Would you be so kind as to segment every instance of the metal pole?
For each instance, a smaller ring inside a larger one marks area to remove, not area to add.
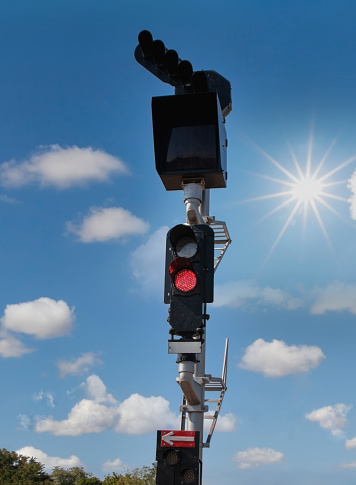
[[[203,383],[200,387],[200,405],[196,407],[198,409],[192,412],[188,410],[188,431],[200,431],[200,444],[199,457],[202,462],[203,443],[204,441],[203,437],[204,427],[205,399],[205,387]],[[205,367],[206,347],[205,338],[206,334],[205,329],[202,337],[204,341],[202,344],[201,354],[197,354],[198,362],[194,366],[194,378],[201,378],[205,377]]]
[[[209,216],[210,198],[210,189],[206,189],[204,190],[203,191],[202,198],[202,202],[200,208],[200,210],[202,217],[207,217]]]
[[[188,431],[200,431],[200,446],[199,457],[202,463],[202,456],[204,437],[203,438],[204,426],[205,398],[205,386],[202,381],[200,388],[200,405],[198,411],[190,412],[188,410],[188,419],[187,421]],[[197,361],[194,367],[194,378],[205,378],[206,344],[206,327],[205,325],[203,334],[201,336],[202,339],[201,354],[197,354]],[[202,197],[199,209],[202,217],[209,216],[210,194],[209,188],[202,191]],[[206,303],[204,306],[204,315],[206,312]]]

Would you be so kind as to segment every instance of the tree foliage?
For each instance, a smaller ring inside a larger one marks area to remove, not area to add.
[[[130,471],[127,471],[123,474],[116,474],[115,472],[111,475],[106,476],[103,482],[103,485],[155,485],[156,481],[156,467],[154,464],[151,466],[144,466],[141,468],[136,468]]]
[[[101,485],[103,482],[96,477],[91,477],[89,478],[81,478],[78,483],[78,485]]]
[[[69,469],[64,469],[58,466],[56,466],[53,470],[51,477],[52,477],[54,483],[58,485],[89,485],[87,484],[96,485],[100,485],[102,482],[97,478],[92,476],[92,474],[85,471],[83,467],[73,467]]]
[[[44,466],[33,458],[31,458],[20,455],[13,451],[9,451],[3,448],[4,449],[0,449],[0,485],[29,485],[41,483],[42,484],[48,484],[53,483],[51,478],[47,473],[43,471]]]
[[[83,467],[74,467],[67,469],[58,466],[54,467],[51,476],[44,471],[44,466],[33,458],[26,457],[5,449],[0,449],[0,485],[34,485],[38,484],[47,485],[155,485],[156,481],[156,467],[154,463],[152,466],[145,466],[126,471],[121,474],[114,473],[111,475],[107,475],[103,481],[89,473],[85,471]]]

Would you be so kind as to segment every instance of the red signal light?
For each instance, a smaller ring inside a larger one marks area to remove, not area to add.
[[[177,289],[183,292],[188,292],[194,289],[197,283],[197,279],[195,274],[192,270],[188,269],[184,269],[175,274],[174,279],[174,284]]]
[[[186,293],[192,290],[196,287],[197,283],[197,278],[195,273],[193,269],[192,263],[186,258],[178,257],[171,262],[169,269],[170,276],[174,285],[178,290]]]

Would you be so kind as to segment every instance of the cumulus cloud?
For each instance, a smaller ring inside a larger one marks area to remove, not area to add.
[[[63,148],[58,145],[53,145],[45,147],[39,147],[27,160],[20,162],[13,160],[3,163],[0,167],[0,183],[5,186],[17,187],[36,182],[43,186],[54,186],[60,189],[65,189],[77,185],[81,185],[93,181],[104,181],[108,180],[111,174],[127,174],[128,171],[124,163],[119,159],[100,150],[96,150],[90,147],[80,148],[76,146]]]
[[[291,296],[283,290],[276,288],[272,288],[268,286],[264,287],[259,287],[255,282],[248,280],[226,282],[221,285],[216,285],[215,292],[215,306],[219,307],[223,307],[223,306],[235,308],[244,306],[250,304],[261,306],[269,305],[290,310],[294,310],[302,305],[302,300]]]
[[[160,428],[177,427],[179,422],[179,416],[170,411],[168,401],[160,396],[145,397],[136,393],[120,403],[116,401],[111,394],[107,394],[105,386],[98,376],[91,376],[87,379],[84,388],[92,399],[83,399],[74,405],[68,415],[67,419],[60,421],[55,420],[52,416],[38,419],[34,426],[35,432],[47,432],[57,436],[77,436],[89,433],[98,433],[110,428],[118,433],[133,434],[142,434],[151,432]]]
[[[67,375],[80,375],[85,373],[89,371],[90,367],[91,367],[98,363],[101,363],[101,360],[97,358],[95,353],[91,352],[86,353],[82,353],[79,357],[75,359],[75,358],[69,361],[64,360],[60,360],[56,363],[59,370],[60,377],[64,377]]]
[[[163,293],[163,281],[165,258],[166,235],[169,228],[167,226],[163,226],[150,235],[147,241],[131,253],[130,258],[130,263],[136,283],[147,293],[158,292]]]
[[[135,393],[119,405],[118,412],[120,418],[115,428],[116,432],[131,434],[139,434],[148,433],[158,429],[161,427],[162,429],[177,426],[179,422],[179,417],[174,413],[170,411],[169,403],[165,398],[158,396],[145,397]]]
[[[15,199],[3,194],[1,194],[0,197],[0,202],[4,202],[10,204],[17,204],[18,202],[19,201]]]
[[[317,409],[308,414],[305,415],[305,418],[312,422],[316,422],[324,429],[330,430],[332,434],[336,436],[341,434],[343,428],[347,426],[348,422],[346,418],[347,414],[351,410],[352,406],[341,403],[336,404],[328,406]]]
[[[122,472],[125,468],[124,464],[123,463],[120,458],[117,458],[113,460],[112,461],[108,460],[104,463],[102,467],[104,471],[109,472]]]
[[[0,339],[0,355],[4,358],[16,357],[20,357],[25,354],[33,352],[33,349],[26,347],[22,342],[11,335],[7,334],[8,335],[4,335],[2,339]]]
[[[67,419],[60,421],[54,420],[52,416],[39,420],[35,425],[35,431],[40,432],[48,432],[57,436],[77,436],[89,433],[98,433],[108,429],[112,429],[118,433],[133,434],[142,434],[151,432],[155,430],[159,427],[176,426],[178,421],[178,417],[169,411],[169,403],[162,397],[152,397],[146,398],[138,394],[134,394],[117,406],[110,406],[87,399],[83,399],[74,406],[68,415]]]
[[[355,170],[352,175],[348,182],[348,187],[351,191],[351,196],[349,200],[350,204],[350,214],[352,219],[356,221],[356,170]]]
[[[53,395],[48,392],[46,392],[43,390],[42,390],[32,396],[35,401],[40,401],[44,400],[46,401],[48,406],[53,407],[55,407]]]
[[[68,458],[52,457],[48,455],[42,451],[31,446],[26,446],[16,451],[17,454],[22,455],[28,457],[32,457],[44,465],[47,471],[51,471],[55,466],[59,466],[65,468],[69,468],[79,466],[79,467],[84,465],[76,455],[72,455]]]
[[[346,439],[345,442],[345,448],[349,450],[351,449],[355,449],[356,447],[356,437],[355,437],[351,439]]]
[[[328,285],[327,287],[314,290],[314,294],[315,300],[310,310],[312,314],[323,314],[328,311],[348,311],[353,314],[356,314],[356,284],[348,284],[336,281]]]
[[[284,461],[284,457],[283,453],[274,450],[270,448],[249,448],[246,450],[237,452],[232,459],[238,464],[238,468],[243,469],[251,469],[259,467],[262,465],[271,464]]]
[[[86,383],[82,383],[80,387],[87,393],[88,397],[97,402],[116,402],[112,395],[106,392],[106,387],[102,380],[96,375],[92,375],[87,378]]]
[[[356,461],[348,463],[342,463],[337,466],[340,468],[356,468]]]
[[[276,378],[291,374],[306,372],[319,366],[325,356],[319,347],[303,345],[298,346],[294,345],[288,346],[284,341],[274,340],[267,342],[260,338],[246,348],[246,350],[239,365],[240,368],[256,372],[262,372],[265,377]]]
[[[214,305],[218,307],[228,307],[235,308],[252,306],[265,308],[269,306],[290,310],[293,310],[301,307],[306,303],[300,298],[292,296],[284,290],[267,286],[263,287],[259,286],[252,280],[242,280],[238,281],[231,281],[215,287],[215,300]],[[323,314],[329,311],[347,311],[356,315],[356,284],[335,281],[322,288],[316,288],[309,292],[311,305],[310,310],[310,314]]]
[[[236,430],[237,424],[237,419],[233,413],[228,413],[224,415],[219,415],[216,424],[215,431],[220,432],[232,432]],[[204,424],[204,429],[205,431],[209,431],[211,424],[210,419],[205,419]],[[211,413],[207,413],[208,415],[213,416],[213,414]]]
[[[92,375],[80,386],[88,396],[75,404],[68,414],[67,418],[63,420],[57,420],[52,416],[38,418],[34,423],[34,430],[39,433],[47,432],[57,436],[78,436],[90,433],[98,433],[110,429],[117,433],[136,435],[143,434],[166,428],[178,429],[180,417],[170,410],[169,402],[161,396],[146,397],[136,393],[121,402],[116,401],[112,395],[108,393],[105,385],[97,375]],[[225,432],[235,431],[237,421],[233,413],[228,413],[218,418],[216,431]],[[121,460],[118,464],[122,467]]]
[[[19,332],[34,336],[39,339],[44,339],[62,336],[70,332],[74,318],[73,310],[68,307],[67,303],[62,300],[56,301],[47,297],[43,297],[33,301],[16,304],[10,304],[6,306],[1,322],[5,329],[15,332]]]
[[[83,399],[73,407],[69,414],[67,419],[60,421],[54,420],[52,416],[39,420],[35,425],[35,432],[48,432],[57,436],[77,436],[88,433],[98,433],[115,426],[118,418],[116,409],[87,399]]]
[[[18,430],[27,431],[31,430],[32,428],[32,421],[30,417],[28,415],[24,414],[20,414],[18,417],[19,423],[19,428],[17,428]]]
[[[146,233],[149,228],[149,224],[142,219],[138,218],[129,211],[119,207],[111,207],[107,208],[93,207],[90,211],[89,215],[85,216],[81,222],[77,223],[71,222],[67,222],[67,228],[68,232],[75,234],[81,242],[85,243],[100,242],[104,242],[109,240],[122,239],[134,235],[140,235]]]

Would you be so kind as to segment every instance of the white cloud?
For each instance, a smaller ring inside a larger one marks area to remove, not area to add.
[[[346,416],[351,409],[352,406],[341,403],[336,404],[328,406],[317,409],[308,414],[305,415],[305,418],[312,422],[317,422],[322,428],[330,431],[334,436],[341,434],[341,429],[347,426],[348,422]]]
[[[355,437],[351,439],[346,439],[345,442],[345,448],[349,450],[351,449],[355,449],[356,447],[356,437]]]
[[[237,424],[237,419],[233,413],[228,413],[224,415],[219,415],[217,420],[215,430],[213,431],[220,432],[232,432],[236,430]],[[211,420],[209,419],[205,419],[204,424],[204,429],[205,431],[209,431],[211,424]],[[212,415],[214,414],[209,412],[208,414]]]
[[[6,306],[3,317],[1,319],[3,327],[14,332],[20,332],[34,336],[39,339],[44,339],[62,336],[69,333],[71,329],[74,317],[73,312],[63,300],[56,301],[46,297],[43,297],[33,301],[16,304],[11,304]]]
[[[5,335],[4,338],[0,339],[0,354],[3,358],[16,357],[20,357],[25,354],[33,352],[33,349],[26,347],[21,341],[10,335]]]
[[[17,454],[22,455],[28,457],[32,457],[44,465],[46,470],[50,471],[56,466],[68,468],[79,466],[83,466],[83,464],[77,456],[72,455],[68,458],[52,457],[48,455],[42,451],[31,446],[26,446],[16,451]]]
[[[179,416],[170,411],[168,401],[160,396],[145,397],[135,393],[119,404],[111,395],[106,393],[106,388],[98,376],[90,376],[83,387],[88,393],[92,399],[83,399],[76,404],[69,413],[67,419],[58,422],[51,416],[37,420],[35,424],[35,432],[47,432],[59,436],[77,436],[89,433],[98,433],[110,428],[118,433],[133,434],[142,434],[151,432],[161,428],[177,427],[179,422]]]
[[[116,409],[107,406],[88,399],[83,399],[74,406],[68,415],[67,419],[60,421],[54,420],[52,416],[38,420],[35,426],[35,432],[48,432],[57,436],[77,436],[88,433],[98,433],[115,426],[118,417]]]
[[[107,394],[105,385],[101,379],[96,375],[92,375],[87,378],[86,382],[81,384],[80,387],[87,393],[88,397],[97,402],[116,402],[116,401],[111,394]]]
[[[35,401],[39,401],[43,399],[44,395],[44,391],[42,390],[40,391],[36,394],[33,395],[33,398]]]
[[[267,342],[262,339],[257,339],[254,343],[247,347],[244,355],[239,365],[240,368],[256,372],[262,372],[265,377],[275,378],[297,373],[306,372],[320,365],[325,356],[319,347],[303,345],[298,346],[294,345],[288,346],[285,342],[277,340],[272,340],[272,342]]]
[[[242,280],[240,281],[231,281],[215,287],[215,306],[220,307],[225,306],[235,308],[243,306],[250,303],[251,304],[260,306],[269,305],[292,310],[302,306],[302,300],[298,298],[292,297],[282,290],[277,288],[272,288],[268,286],[264,287],[259,287],[255,282],[248,280]]]
[[[61,377],[65,377],[67,375],[80,375],[85,373],[89,371],[90,367],[98,363],[101,363],[101,360],[96,357],[95,353],[91,352],[86,353],[82,353],[80,357],[70,360],[72,361],[60,360],[56,363]]]
[[[277,288],[265,287],[260,287],[253,280],[229,281],[221,285],[216,285],[215,290],[215,300],[214,305],[218,307],[229,307],[234,308],[250,306],[266,307],[271,306],[293,310],[303,306],[306,303],[300,298],[293,297],[285,291]],[[312,301],[310,311],[311,314],[323,314],[328,311],[347,311],[356,315],[356,284],[335,281],[323,288],[317,288],[309,292]]]
[[[67,419],[60,421],[55,420],[52,416],[38,419],[34,426],[35,431],[40,433],[47,432],[57,436],[78,436],[90,433],[99,433],[105,430],[110,429],[118,433],[137,435],[153,432],[160,428],[175,429],[179,426],[180,417],[170,410],[169,402],[161,396],[144,397],[136,393],[120,403],[115,400],[112,395],[106,392],[106,387],[98,376],[92,375],[80,386],[87,394],[89,398],[83,399],[74,405],[68,415]],[[225,432],[235,431],[237,421],[233,413],[228,413],[218,418],[216,431]]]
[[[337,466],[340,468],[356,468],[356,461],[348,463],[342,463]]]
[[[350,214],[352,219],[356,221],[356,170],[355,170],[352,175],[348,182],[348,187],[351,191],[352,194],[349,200],[350,204]]]
[[[161,428],[165,428],[178,425],[179,419],[177,415],[170,411],[169,407],[169,403],[165,398],[158,396],[145,397],[135,393],[119,405],[118,411],[120,418],[115,428],[117,432],[132,434],[139,434],[148,433]]]
[[[138,286],[148,293],[152,293],[153,292],[163,294],[165,255],[166,235],[169,228],[167,226],[163,226],[150,235],[146,243],[143,244],[131,253],[130,257],[130,261],[134,277]]]
[[[120,458],[117,458],[113,460],[112,461],[108,460],[103,464],[103,470],[107,472],[122,472],[125,468],[125,467]]]
[[[41,147],[30,156],[29,159],[19,163],[14,160],[3,163],[0,167],[0,183],[5,186],[22,186],[29,183],[37,182],[44,186],[54,186],[60,189],[65,189],[77,185],[81,185],[93,181],[106,181],[112,173],[127,174],[128,171],[123,162],[119,159],[100,150],[94,150],[92,147],[80,148],[76,146],[63,148],[58,145],[52,145],[47,147]]]
[[[119,404],[111,395],[106,393],[106,388],[98,376],[90,376],[84,386],[87,392],[91,393],[91,399],[83,399],[76,404],[69,413],[67,419],[57,422],[52,416],[40,419],[35,423],[35,432],[48,432],[57,436],[78,436],[90,433],[99,433],[105,430],[110,429],[118,433],[137,435],[149,433],[161,428],[171,428],[176,429],[179,424],[179,416],[169,410],[169,402],[161,396],[145,397],[135,393]],[[237,422],[236,418],[231,412],[223,416],[219,416],[216,428],[217,432],[231,432],[235,430]],[[210,424],[207,419],[207,430]]]
[[[327,311],[348,311],[353,314],[356,314],[356,284],[348,284],[337,281],[335,281],[326,287],[314,290],[315,301],[310,310],[312,314],[323,314]]]
[[[103,242],[114,239],[122,239],[132,235],[140,235],[147,232],[149,228],[149,224],[143,220],[135,216],[129,211],[119,207],[101,208],[92,207],[90,211],[89,215],[85,216],[80,223],[67,222],[67,228],[68,232],[74,233],[82,243]]]
[[[234,455],[233,459],[238,465],[239,469],[250,469],[259,467],[266,464],[271,464],[284,461],[284,457],[283,453],[274,450],[270,448],[248,448],[247,450],[238,452]]]
[[[55,407],[54,401],[54,397],[49,393],[47,393],[46,396],[47,401],[49,406],[51,407]]]
[[[24,414],[20,414],[18,417],[19,421],[19,426],[21,426],[17,429],[24,431],[28,431],[32,429],[32,421],[30,417],[28,415]]]
[[[35,401],[42,401],[44,398],[49,406],[53,408],[54,407],[55,407],[53,395],[43,390],[42,390],[32,396]]]
[[[11,204],[17,204],[18,202],[19,201],[14,198],[12,198],[6,195],[1,194],[0,197],[0,201],[3,202]]]

